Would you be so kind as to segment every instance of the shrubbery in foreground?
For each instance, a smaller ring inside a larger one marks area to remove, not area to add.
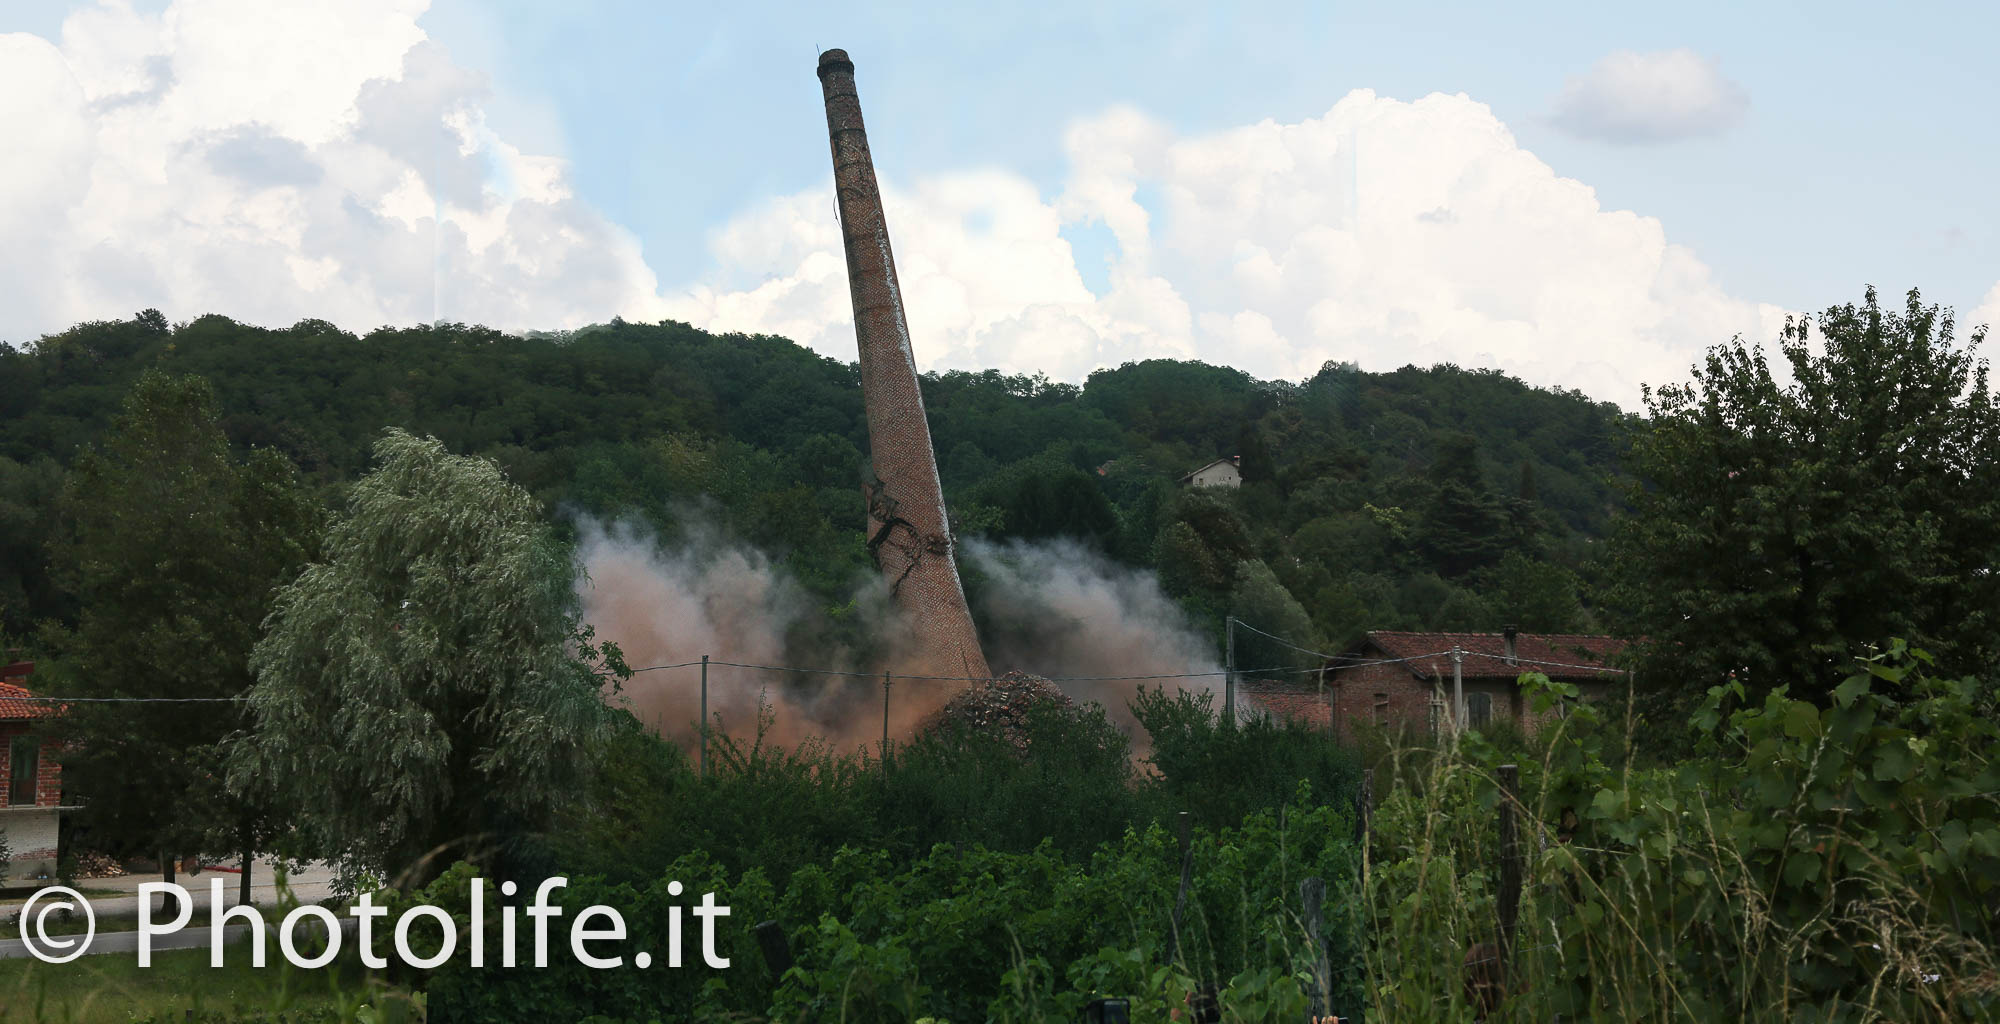
[[[427,978],[433,1020],[573,1019],[587,1012],[612,1020],[718,1019],[732,1014],[784,1020],[902,1021],[928,1016],[955,1021],[1071,1019],[1092,996],[1131,997],[1138,1019],[1158,1019],[1206,983],[1241,1010],[1260,1006],[1284,1019],[1305,1014],[1316,956],[1301,914],[1300,883],[1310,876],[1323,880],[1334,1004],[1359,1007],[1359,949],[1350,917],[1358,861],[1349,811],[1317,805],[1304,787],[1283,811],[1259,811],[1237,828],[1195,833],[1190,887],[1177,944],[1173,916],[1180,876],[1179,841],[1159,826],[1129,833],[1084,861],[1066,859],[1049,844],[1024,854],[939,845],[914,863],[899,867],[882,851],[843,850],[827,864],[804,864],[778,888],[758,868],[733,876],[703,854],[688,855],[647,886],[572,879],[560,902],[571,912],[596,903],[617,907],[626,916],[633,949],[665,949],[668,909],[710,890],[733,911],[717,934],[730,969],[591,970],[555,956],[547,969],[471,970],[457,960]],[[448,909],[468,928],[471,868],[462,864],[414,897]],[[768,918],[785,926],[796,965],[780,979],[767,970],[750,926]],[[498,948],[497,909],[488,905],[489,949]],[[670,895],[668,882],[682,882],[682,896]]]
[[[1457,749],[1397,759],[1397,783],[1374,820],[1367,898],[1374,931],[1368,955],[1371,1012],[1383,1020],[1470,1019],[1467,950],[1496,938],[1498,765],[1518,760],[1525,877],[1512,962],[1500,987],[1501,1019],[1848,1020],[1985,1020],[2000,1014],[1995,901],[2000,889],[2000,736],[1990,699],[1970,680],[1932,677],[1925,654],[1896,645],[1839,686],[1824,707],[1774,692],[1759,706],[1731,707],[1744,693],[1736,686],[1715,688],[1694,718],[1699,755],[1671,769],[1611,769],[1630,733],[1612,731],[1568,686],[1530,677],[1541,704],[1570,703],[1566,719],[1524,750],[1505,751],[1471,733]]]

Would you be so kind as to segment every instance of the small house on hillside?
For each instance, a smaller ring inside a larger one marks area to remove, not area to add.
[[[23,685],[34,670],[33,662],[17,662],[0,667],[0,742],[5,755],[0,762],[0,838],[4,838],[9,856],[8,877],[13,881],[55,872],[58,855],[61,815],[70,808],[63,806],[60,770],[55,743],[30,734],[36,725],[61,713],[61,706],[39,698]]]
[[[1452,650],[1460,652],[1459,679],[1464,691],[1466,725],[1477,729],[1499,720],[1510,720],[1532,730],[1535,726],[1526,697],[1516,682],[1521,674],[1534,671],[1578,686],[1584,699],[1599,699],[1622,691],[1626,672],[1607,666],[1611,658],[1623,650],[1624,642],[1607,636],[1521,633],[1510,628],[1500,633],[1473,633],[1370,631],[1356,647],[1326,662],[1317,679],[1301,682],[1241,681],[1239,685],[1250,706],[1274,714],[1304,718],[1347,735],[1356,723],[1437,731],[1451,722],[1454,688]]]
[[[1181,478],[1181,484],[1193,487],[1241,487],[1242,479],[1237,457],[1233,456],[1212,461]]]

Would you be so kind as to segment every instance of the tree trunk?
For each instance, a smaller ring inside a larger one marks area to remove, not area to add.
[[[177,862],[163,849],[160,855],[164,883],[172,884],[175,882]],[[161,914],[166,914],[169,906],[169,900],[173,901],[173,916],[178,916],[178,900],[171,891],[162,892],[160,908]]]
[[[239,905],[249,905],[251,901],[252,878],[253,868],[253,853],[246,838],[241,864],[242,868],[239,883]]]

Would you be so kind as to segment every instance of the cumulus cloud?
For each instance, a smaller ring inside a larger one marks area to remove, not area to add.
[[[1994,286],[1985,296],[1970,318],[1965,323],[1972,328],[1985,327],[1990,335],[2000,342],[2000,282],[1996,282]]]
[[[1060,195],[1048,200],[1014,174],[991,170],[886,187],[885,202],[920,362],[928,368],[998,368],[1075,378],[1093,368],[1151,356],[1200,357],[1275,378],[1302,379],[1330,359],[1374,369],[1441,362],[1501,368],[1537,384],[1566,386],[1636,407],[1640,384],[1682,379],[1706,346],[1735,336],[1774,337],[1782,311],[1730,297],[1690,249],[1671,243],[1657,219],[1603,208],[1590,187],[1559,175],[1519,144],[1488,107],[1459,94],[1402,102],[1360,89],[1319,118],[1182,137],[1136,110],[1118,108],[1073,126],[1067,135],[1070,174]],[[710,327],[786,334],[838,358],[850,358],[854,342],[830,188],[777,199],[743,214],[717,235],[714,254],[728,272],[762,271],[749,286],[701,285],[673,303],[678,316]],[[1062,229],[1102,223],[1117,242],[1108,287],[1099,295],[1083,285]]]
[[[1616,143],[1658,143],[1721,133],[1737,123],[1749,106],[1747,92],[1723,75],[1717,62],[1685,48],[1651,53],[1618,50],[1602,58],[1582,75],[1570,77],[1556,98],[1553,123],[1576,137]]]
[[[356,329],[445,318],[517,330],[672,317],[714,329],[781,334],[843,360],[855,356],[845,270],[830,185],[768,200],[721,224],[709,238],[712,274],[662,289],[632,236],[572,194],[564,161],[524,151],[485,123],[486,78],[457,63],[416,25],[423,0],[365,0],[306,8],[238,0],[178,0],[156,14],[114,0],[73,14],[58,40],[0,35],[0,130],[12,146],[0,174],[0,339],[20,343],[75,322],[159,307],[175,320],[211,311],[274,326],[313,316]],[[1486,106],[1461,95],[1398,101],[1363,90],[1344,97],[1321,117],[1185,136],[1135,108],[1115,107],[1066,128],[1067,176],[1053,197],[1005,167],[905,179],[884,165],[885,201],[918,356],[926,368],[997,368],[1077,380],[1094,368],[1150,357],[1205,358],[1267,377],[1303,378],[1331,359],[1375,369],[1440,362],[1490,367],[1632,405],[1641,383],[1680,379],[1705,346],[1734,336],[1773,337],[1780,313],[1727,295],[1701,261],[1648,216],[1602,208],[1593,192],[1525,151]],[[1088,286],[1064,232],[1096,225],[1113,240],[1105,283]]]
[[[244,0],[179,0],[159,13],[143,13],[118,0],[73,13],[56,42],[25,34],[0,35],[0,131],[12,149],[0,166],[0,231],[10,242],[0,260],[0,338],[18,343],[79,320],[123,316],[150,305],[179,318],[210,311],[279,326],[313,316],[358,329],[444,317],[514,329],[559,327],[658,310],[657,288],[633,238],[572,197],[561,162],[522,153],[485,128],[485,77],[458,66],[416,24],[422,0],[360,0],[336,5],[277,5]]]

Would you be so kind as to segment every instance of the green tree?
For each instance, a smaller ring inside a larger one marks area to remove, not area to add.
[[[1296,648],[1323,649],[1323,641],[1312,618],[1266,564],[1259,559],[1238,564],[1230,600],[1231,614],[1256,630],[1239,633],[1237,640],[1237,660],[1239,668],[1262,669],[1316,664],[1316,659]]]
[[[1988,389],[1986,365],[1973,354],[1983,331],[1957,345],[1952,315],[1910,292],[1903,312],[1882,309],[1870,288],[1862,305],[1835,306],[1817,317],[1819,344],[1809,344],[1810,319],[1788,322],[1779,343],[1791,380],[1782,384],[1759,349],[1746,349],[1740,340],[1712,349],[1691,382],[1647,395],[1654,423],[1635,443],[1631,461],[1641,481],[1613,538],[1614,576],[1609,596],[1623,633],[1637,638],[1651,678],[1699,693],[1737,671],[1757,691],[1785,681],[1796,695],[1823,695],[1839,682],[1855,646],[1904,637],[1935,652],[1940,665],[1961,672],[1992,664],[2000,599],[2000,417]]]
[[[1108,543],[1119,526],[1116,513],[1094,476],[1052,458],[1043,457],[1023,461],[992,477],[985,485],[971,492],[982,502],[999,508],[1003,514],[1004,535],[1034,540],[1068,536],[1102,545]]]
[[[1503,557],[1488,573],[1489,583],[1482,589],[1503,622],[1515,624],[1527,632],[1566,633],[1578,632],[1584,623],[1584,615],[1578,598],[1579,582],[1574,574],[1559,564],[1539,561],[1513,550]],[[1492,622],[1481,626],[1490,632]]]
[[[59,594],[48,567],[47,548],[58,532],[58,503],[63,490],[64,469],[51,458],[43,457],[25,464],[0,455],[0,631],[26,633],[31,627],[35,610],[46,616],[60,611],[66,596]]]
[[[230,761],[231,790],[265,795],[297,807],[304,851],[358,869],[380,870],[402,885],[421,884],[460,857],[506,866],[589,768],[612,721],[599,687],[628,674],[615,646],[595,644],[581,617],[569,553],[552,536],[538,504],[487,460],[450,455],[440,442],[391,429],[374,446],[378,467],[355,485],[346,512],[328,531],[326,555],[280,592],[267,634],[253,653],[258,679],[249,696],[256,729]]]
[[[65,782],[85,797],[92,844],[115,852],[258,848],[278,822],[256,798],[220,793],[224,741],[247,722],[238,699],[252,686],[250,655],[275,593],[311,555],[320,517],[284,456],[265,448],[235,459],[218,424],[214,394],[203,378],[149,371],[140,377],[103,444],[82,454],[68,476],[61,501],[64,523],[52,553],[57,575],[82,605],[74,627],[51,626],[43,637],[56,656],[50,678],[57,695],[81,698],[56,725],[66,741]]]
[[[1238,465],[1242,481],[1247,484],[1274,481],[1277,476],[1276,465],[1273,456],[1255,422],[1245,421],[1239,429],[1236,444]]]
[[[1488,488],[1477,459],[1477,441],[1468,434],[1446,433],[1437,440],[1437,451],[1428,474],[1433,493],[1420,522],[1419,544],[1444,576],[1455,577],[1491,564],[1502,553],[1508,533],[1508,521],[1501,503]]]

